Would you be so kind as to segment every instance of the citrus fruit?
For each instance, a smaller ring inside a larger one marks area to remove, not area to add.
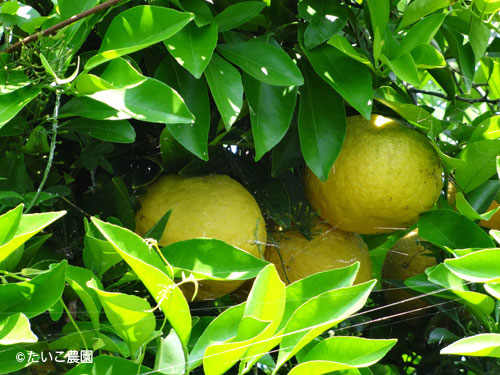
[[[424,135],[403,125],[397,121],[374,114],[369,121],[360,116],[348,117],[346,135],[342,149],[329,174],[327,181],[322,182],[307,168],[305,175],[305,190],[311,206],[332,226],[348,231],[367,234],[388,232],[406,227],[417,221],[419,214],[430,209],[438,199],[442,186],[442,171],[438,156]]]
[[[397,241],[393,247],[388,252],[382,268],[382,280],[405,280],[410,277],[415,276],[424,272],[426,268],[433,266],[437,264],[436,259],[432,256],[432,252],[426,249],[420,242],[417,231],[412,231]],[[388,304],[392,304],[410,299],[409,301],[391,306],[391,310],[398,313],[415,310],[428,307],[428,303],[421,299],[414,299],[415,295],[403,289],[384,283],[384,298]],[[409,316],[414,317],[423,313],[414,312]]]
[[[257,203],[251,194],[239,183],[225,175],[213,175],[202,177],[183,177],[176,175],[169,175],[160,178],[150,186],[146,193],[139,198],[141,207],[136,216],[136,230],[139,235],[143,236],[168,210],[173,209],[166,228],[159,242],[162,247],[178,241],[196,238],[215,238],[226,242],[257,257],[261,257],[260,247],[264,252],[267,236],[264,219]],[[199,282],[199,288],[196,300],[220,297],[236,289],[243,281],[218,281],[208,280]],[[189,290],[191,284],[183,284],[183,291]]]
[[[372,271],[368,248],[366,244],[358,234],[346,232],[333,228],[326,224],[318,223],[315,229],[321,233],[313,235],[312,239],[308,240],[297,230],[282,232],[281,238],[276,241],[276,246],[267,245],[265,258],[274,264],[282,280],[286,283],[291,283],[317,272],[326,271],[335,268],[345,267],[359,261],[360,265],[355,281],[356,284],[370,280],[372,276]]]

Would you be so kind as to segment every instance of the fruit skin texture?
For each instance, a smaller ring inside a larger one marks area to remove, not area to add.
[[[418,236],[417,231],[412,231],[397,241],[390,251],[388,251],[382,270],[382,279],[393,280],[404,280],[410,277],[415,276],[424,272],[426,268],[436,265],[437,263],[431,252],[424,247],[420,242],[421,240]],[[390,304],[406,300],[415,297],[415,295],[402,289],[398,289],[395,286],[384,283],[384,289],[387,289],[384,294],[385,301]],[[400,313],[417,309],[428,307],[428,303],[421,299],[414,299],[407,302],[391,306],[391,310],[396,313]],[[421,313],[415,313],[408,315],[412,317],[424,314],[426,310]]]
[[[305,190],[311,206],[331,225],[346,231],[368,234],[389,232],[401,228],[405,228],[417,221],[419,214],[432,208],[439,196],[442,186],[442,171],[438,156],[424,135],[403,125],[396,121],[374,114],[369,121],[360,116],[348,117],[345,141],[326,182],[322,182],[307,168],[305,175]]]
[[[372,268],[367,245],[358,234],[341,231],[326,224],[318,223],[314,230],[320,230],[320,234],[315,234],[310,242],[298,230],[283,232],[281,240],[277,241],[277,246],[270,246],[266,248],[265,258],[274,264],[282,280],[286,283],[291,283],[317,272],[327,271],[336,268],[345,267],[359,261],[360,267],[354,283],[358,284],[372,279]],[[286,268],[284,273],[283,266]]]
[[[159,242],[160,246],[166,246],[174,242],[202,237],[219,239],[260,258],[259,245],[263,252],[267,237],[264,219],[257,203],[251,194],[239,183],[225,175],[213,175],[202,177],[183,177],[176,175],[169,175],[160,178],[150,186],[148,190],[140,199],[141,207],[136,216],[136,232],[142,236],[171,208],[172,212],[163,235]],[[217,281],[210,280],[200,282],[196,300],[220,297],[236,289],[244,281]],[[188,295],[187,289],[192,291],[192,284],[185,284],[183,290]]]

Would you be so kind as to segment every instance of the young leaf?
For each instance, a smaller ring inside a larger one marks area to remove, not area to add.
[[[11,345],[19,343],[33,343],[38,341],[37,336],[32,332],[30,322],[28,318],[22,313],[15,313],[15,314],[4,316],[0,321],[0,345]]]
[[[207,80],[212,96],[224,122],[226,130],[230,129],[232,125],[236,120],[241,110],[243,103],[243,87],[241,75],[236,68],[225,60],[221,58],[218,54],[214,53],[211,61],[205,71],[205,76]]]
[[[286,52],[279,48],[271,44],[260,41],[251,41],[223,44],[218,46],[218,51],[227,59],[239,67],[254,78],[268,84],[282,86],[299,86],[303,84],[303,77],[296,65]]]
[[[218,32],[216,24],[212,24],[201,27],[197,27],[194,23],[190,23],[177,33],[163,42],[170,53],[182,67],[186,69],[196,78],[200,78],[210,61],[217,43]]]
[[[141,5],[126,10],[114,17],[107,30],[97,54],[90,58],[85,65],[85,70],[89,70],[105,62],[120,56],[132,53],[169,38],[180,30],[189,22],[193,19],[193,15],[188,13],[181,12],[165,7]]]
[[[31,87],[27,86],[19,89],[8,94],[4,95],[0,95],[0,128],[9,121],[41,92],[40,88]]]
[[[249,21],[259,14],[264,9],[267,4],[263,1],[247,1],[234,4],[228,6],[218,14],[215,17],[215,22],[217,23],[219,32],[225,32],[237,27]]]
[[[309,61],[317,74],[331,86],[350,104],[367,119],[370,119],[373,95],[371,74],[367,68],[362,64],[351,58],[336,48],[328,45],[323,45],[311,50],[304,51]]]
[[[500,272],[497,261],[500,261],[500,249],[482,249],[455,259],[446,259],[444,265],[452,272],[463,279],[474,282],[500,282]]]
[[[301,150],[307,165],[320,180],[325,181],[340,151],[345,136],[346,126],[346,120],[343,99],[332,88],[316,75],[309,64],[303,63],[302,68],[306,84],[300,88],[300,102],[298,120],[298,125]]]
[[[440,354],[449,354],[465,356],[472,356],[487,357],[500,358],[500,334],[492,333],[485,333],[464,338],[455,342],[452,344],[440,350]]]
[[[255,147],[255,160],[257,161],[280,141],[286,133],[290,125],[296,103],[297,91],[297,87],[287,87],[270,85],[257,80],[246,74],[243,74],[243,81],[245,93],[248,103]]]

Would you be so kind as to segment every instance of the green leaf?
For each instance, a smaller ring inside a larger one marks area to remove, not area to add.
[[[156,72],[156,77],[169,85],[177,88],[188,108],[193,114],[195,118],[194,124],[188,126],[181,123],[175,123],[167,124],[167,128],[170,134],[186,149],[204,161],[208,161],[208,136],[210,125],[210,105],[208,92],[206,82],[202,79],[196,79],[188,72],[176,65],[172,66],[167,59],[161,63]]]
[[[197,26],[200,27],[214,22],[214,18],[212,12],[210,8],[204,0],[183,0],[182,3],[176,0],[176,5],[178,4],[180,8],[187,12],[193,13],[195,17],[194,20]]]
[[[483,120],[477,125],[469,139],[469,142],[484,140],[495,140],[500,138],[500,114],[495,116],[489,117]]]
[[[437,10],[450,6],[450,0],[415,0],[406,7],[404,12],[402,20],[397,30],[398,31],[402,30],[405,27],[415,22],[421,18],[434,12]]]
[[[500,8],[500,0],[476,0],[474,3],[478,10],[481,14],[484,13],[489,14],[496,13]]]
[[[144,242],[144,240],[134,233],[126,229],[102,221],[92,216],[92,221],[107,240],[112,244],[115,249],[129,265],[149,291],[160,307],[168,319],[171,325],[176,331],[184,345],[187,345],[191,329],[191,317],[188,304],[181,291],[169,277],[169,272],[165,265],[157,253]]]
[[[32,318],[44,312],[60,299],[65,285],[65,274],[67,261],[63,260],[61,263],[57,264],[49,270],[42,272],[31,280],[17,283],[0,284],[0,300],[3,301],[0,307],[0,312],[12,314],[17,313],[23,313],[28,318]]]
[[[500,249],[493,249],[485,249],[476,251],[455,259],[446,259],[444,264],[449,270],[458,276],[468,281],[477,282],[500,282],[500,271],[496,262],[500,260]]]
[[[311,50],[304,50],[307,57],[317,74],[331,86],[350,104],[362,115],[368,119],[370,118],[373,98],[372,79],[369,70],[362,64],[351,58],[336,48],[328,45],[323,45]]]
[[[275,375],[281,366],[307,344],[320,334],[334,325],[339,323],[363,307],[371,291],[377,282],[373,280],[368,282],[351,287],[342,288],[330,291],[310,299],[299,307],[290,318],[284,330],[284,336],[281,343],[276,367],[273,372]]]
[[[14,69],[11,59],[10,55],[5,53],[0,53],[0,63],[2,67],[0,70],[0,95],[8,94],[21,88],[29,85],[30,81],[23,71],[18,69]],[[16,4],[12,2],[4,3],[5,4]]]
[[[93,7],[100,2],[97,0],[84,0],[76,2],[72,0],[59,0],[58,3],[59,11],[61,16],[61,20],[63,20],[89,9]]]
[[[200,78],[210,61],[217,43],[218,32],[216,24],[210,24],[202,27],[198,27],[192,23],[186,26],[180,31],[168,39],[163,42],[170,53],[182,67],[186,69],[196,78]]]
[[[207,347],[214,344],[226,342],[237,335],[239,325],[243,316],[245,309],[245,303],[239,305],[233,306],[227,309],[215,318],[202,333],[191,352],[189,356],[188,365],[188,371],[190,371],[202,364]]]
[[[119,220],[123,223],[125,227],[131,230],[135,230],[135,216],[134,211],[131,204],[131,200],[129,195],[128,188],[120,177],[113,177],[112,180],[114,191],[113,197],[115,203],[117,216]]]
[[[487,140],[479,141],[468,143],[458,155],[459,159],[465,162],[462,166],[456,168],[455,173],[455,180],[463,191],[467,193],[473,190],[481,185],[491,177],[496,174],[496,159],[499,154],[500,156],[500,139],[489,139]]]
[[[471,220],[490,220],[493,215],[498,211],[498,209],[492,210],[487,213],[481,215],[477,213],[475,209],[469,203],[461,192],[456,193],[456,206],[459,212]],[[498,191],[498,188],[495,190]]]
[[[347,23],[348,16],[348,12],[345,8],[326,0],[305,0],[298,3],[298,12],[301,17],[308,21],[309,24],[304,33],[304,44],[307,49],[311,49],[325,42],[335,34],[341,31]]]
[[[155,316],[151,310],[151,307],[147,301],[137,296],[120,293],[108,292],[101,290],[96,287],[93,287],[101,302],[107,317],[118,335],[128,343],[133,357],[139,349],[153,334],[156,325]]]
[[[439,51],[438,51],[433,47],[427,44],[422,44],[415,47],[411,52],[411,56],[413,59],[416,67],[428,69],[444,67],[447,65],[444,58]]]
[[[15,345],[13,346],[8,346],[4,348],[0,351],[0,363],[2,363],[0,370],[0,374],[10,374],[14,373],[19,370],[20,370],[29,365],[28,359],[29,357],[28,351],[20,346]],[[20,362],[17,358],[21,358]],[[22,356],[18,354],[20,352]],[[20,357],[16,357],[17,354]]]
[[[122,88],[99,91],[87,96],[113,108],[118,111],[126,114],[135,119],[149,122],[164,123],[194,123],[194,118],[179,94],[171,88],[162,82],[148,77],[141,83],[135,86]]]
[[[210,62],[205,72],[205,76],[207,80],[212,96],[224,122],[227,131],[236,120],[241,110],[243,103],[243,87],[241,75],[236,68],[225,60],[221,58],[218,54],[214,53]]]
[[[71,287],[81,300],[92,323],[94,330],[99,331],[99,324],[101,309],[101,303],[94,289],[90,288],[87,283],[90,282],[98,288],[102,289],[102,285],[99,279],[89,270],[84,268],[68,265],[66,271],[65,279],[69,286]]]
[[[256,79],[271,85],[286,86],[299,86],[303,84],[303,78],[301,72],[293,61],[286,52],[272,44],[259,41],[250,40],[245,42],[223,44],[218,46],[218,51],[228,60],[238,66],[244,71]]]
[[[169,375],[183,375],[185,372],[185,368],[186,364],[184,359],[185,355],[183,345],[175,331],[172,328],[166,338],[159,338],[159,343],[155,358],[155,365],[154,367],[159,373]]]
[[[392,70],[396,76],[402,80],[407,82],[415,86],[420,86],[421,82],[415,62],[411,54],[406,53],[401,55],[401,56],[394,60],[390,60],[384,55],[380,56],[382,62],[388,66]]]
[[[41,92],[40,88],[31,87],[27,86],[19,89],[8,94],[0,95],[0,128],[9,121]]]
[[[96,120],[119,120],[128,119],[133,117],[123,112],[121,112],[105,104],[87,97],[74,97],[63,105],[60,110],[60,118],[71,116],[79,116]]]
[[[67,213],[64,211],[60,211],[58,212],[51,212],[35,214],[27,214],[22,216],[16,229],[14,234],[9,241],[0,246],[0,262],[2,262],[6,259],[17,249],[29,239],[46,227]]]
[[[493,247],[494,245],[487,233],[482,230],[479,226],[464,216],[452,210],[432,210],[421,215],[418,225],[420,237],[438,246],[442,246],[454,249],[477,248]]]
[[[383,340],[367,339],[359,337],[346,337],[339,336],[326,339],[315,346],[308,352],[299,365],[295,366],[289,373],[291,375],[305,375],[312,374],[319,375],[339,370],[369,366],[379,361],[395,345],[397,340],[393,339]]]
[[[384,43],[383,34],[387,26],[389,20],[390,10],[391,5],[389,0],[368,0],[367,2],[370,15],[371,24],[373,33],[373,53],[375,61],[378,61]]]
[[[146,77],[139,72],[129,61],[123,58],[116,58],[108,63],[100,78],[111,84],[115,88],[122,88],[130,86],[135,85],[143,81]]]
[[[242,250],[236,248],[222,241],[214,239],[204,239],[200,238],[176,242],[162,248],[161,251],[163,255],[168,262],[174,269],[176,277],[180,277],[183,271],[192,273],[200,279],[227,280],[246,280],[256,277],[258,274],[268,263]]]
[[[492,333],[486,333],[468,337],[467,337],[457,341],[450,345],[440,350],[440,354],[447,354],[473,356],[486,357],[500,358],[500,334]]]
[[[24,206],[22,204],[9,211],[0,216],[0,226],[1,230],[0,235],[0,245],[3,245],[9,242],[14,236],[17,230],[17,228],[21,219]]]
[[[136,134],[135,131],[128,121],[124,120],[114,121],[96,120],[92,120],[80,118],[76,118],[67,122],[60,126],[60,131],[72,131],[87,135],[97,139],[109,142],[122,143],[134,143]]]
[[[465,85],[468,93],[470,91],[474,77],[475,71],[475,64],[474,62],[475,58],[473,50],[470,43],[464,43],[464,37],[459,33],[451,30],[444,26],[440,28],[448,43],[451,54],[457,61],[464,79]]]
[[[471,12],[470,24],[469,39],[471,47],[473,51],[475,57],[474,62],[477,64],[485,54],[489,43],[490,34],[490,30],[487,26],[481,19],[477,17]],[[500,7],[500,0],[499,2],[499,9]]]
[[[246,1],[235,4],[232,4],[224,8],[220,13],[215,16],[215,21],[218,26],[219,32],[225,32],[233,29],[249,21],[259,14],[264,9],[267,4],[263,1]]]
[[[448,68],[440,68],[436,69],[428,69],[428,73],[433,77],[438,85],[442,88],[449,98],[455,98],[456,90],[456,86],[453,74]]]
[[[290,125],[296,103],[297,91],[297,87],[293,86],[287,87],[270,85],[257,80],[246,74],[243,74],[243,82],[246,96],[249,108],[252,131],[255,147],[255,160],[258,161],[263,155],[277,144],[285,135]]]
[[[8,315],[0,320],[0,345],[11,345],[19,343],[33,343],[38,341],[37,337],[31,330],[30,322],[28,318],[22,313],[17,313],[12,315]]]
[[[159,242],[164,232],[169,219],[173,209],[169,209],[161,218],[158,222],[153,225],[144,236],[144,238],[152,238]]]
[[[410,53],[419,45],[428,45],[432,40],[441,26],[446,16],[445,14],[434,14],[424,18],[412,27],[406,34],[402,40],[398,49],[396,57],[398,57],[406,53]]]
[[[363,50],[359,49],[353,47],[349,41],[343,36],[339,35],[335,35],[328,40],[328,44],[333,46],[345,54],[353,59],[366,65],[371,69],[374,69],[371,63],[366,55]]]
[[[330,171],[339,153],[344,140],[346,129],[346,120],[343,99],[339,94],[315,74],[308,63],[303,63],[302,69],[306,84],[300,88],[300,102],[298,120],[298,125],[301,150],[307,165],[321,181],[326,181]]]
[[[100,355],[93,358],[93,363],[81,363],[74,367],[65,374],[68,375],[82,375],[95,374],[118,375],[144,373],[149,373],[153,372],[152,369],[145,366],[139,365],[131,360],[126,360],[128,359],[112,356]]]
[[[193,19],[193,15],[164,7],[143,5],[134,7],[126,10],[114,17],[107,30],[97,54],[90,58],[85,65],[85,70],[89,70],[105,62],[120,56],[132,53],[169,38],[180,30],[189,22]]]

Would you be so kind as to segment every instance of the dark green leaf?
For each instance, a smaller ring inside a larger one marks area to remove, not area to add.
[[[215,16],[215,21],[218,26],[219,32],[225,32],[237,27],[249,21],[259,14],[265,7],[266,3],[262,1],[246,1],[235,4],[229,5],[221,12]]]
[[[131,201],[127,187],[121,178],[117,177],[113,177],[112,180],[115,189],[113,198],[115,202],[116,208],[116,212],[117,216],[127,229],[128,228],[134,231],[135,225],[135,218],[134,211],[131,205]]]
[[[36,97],[37,97],[41,90],[40,88],[31,87],[27,86],[19,89],[8,94],[0,95],[0,128],[9,121],[23,108]]]
[[[135,130],[127,120],[114,121],[96,120],[80,118],[76,118],[63,124],[60,128],[61,131],[73,131],[81,133],[103,141],[122,143],[131,143],[135,141]]]

